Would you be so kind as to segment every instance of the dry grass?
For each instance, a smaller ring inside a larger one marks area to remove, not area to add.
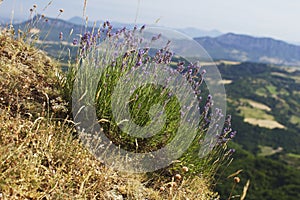
[[[197,177],[188,179],[182,175],[182,179],[171,182],[164,180],[158,180],[154,183],[155,187],[146,187],[149,177],[144,174],[134,174],[120,173],[107,168],[84,148],[78,139],[74,138],[73,134],[75,130],[72,121],[62,117],[66,111],[66,103],[61,99],[60,85],[62,79],[58,78],[59,72],[57,65],[44,53],[18,40],[13,39],[10,33],[0,32],[0,39],[0,119],[0,199],[204,199],[218,199],[217,194],[211,191],[209,182],[204,178]]]
[[[12,36],[11,31],[4,31],[0,33],[0,87],[1,105],[9,106],[13,114],[18,111],[24,114],[26,113],[33,114],[41,113],[43,109],[43,103],[47,103],[49,108],[65,110],[63,107],[64,102],[60,98],[59,89],[60,81],[56,78],[59,71],[57,64],[52,61],[45,53],[26,44],[21,40],[15,40]]]

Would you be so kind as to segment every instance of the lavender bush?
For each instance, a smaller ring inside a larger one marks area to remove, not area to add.
[[[150,153],[143,157],[143,165],[133,169],[138,172],[141,168],[145,169],[160,170],[175,173],[184,166],[188,167],[190,175],[204,174],[208,176],[214,175],[220,166],[231,161],[231,156],[235,150],[227,148],[227,143],[236,135],[231,129],[231,118],[223,116],[222,109],[213,107],[214,103],[212,94],[203,92],[209,90],[203,83],[208,70],[201,67],[197,62],[193,63],[175,54],[171,49],[172,41],[164,41],[164,46],[158,47],[156,42],[164,38],[163,33],[149,36],[150,32],[144,32],[145,26],[131,30],[126,29],[114,30],[109,22],[105,22],[97,31],[84,33],[80,38],[74,38],[73,44],[79,47],[77,63],[69,68],[65,89],[69,99],[73,97],[72,105],[74,118],[78,125],[79,132],[86,134],[91,138],[99,138],[95,140],[88,140],[84,137],[83,142],[92,147],[95,155],[105,160],[108,152],[121,152],[117,149],[124,149],[124,158],[128,152],[136,154]],[[185,96],[183,82],[175,82],[170,77],[175,74],[180,75],[192,90],[194,98],[184,102],[168,86],[177,83],[176,89]],[[172,164],[167,167],[163,165],[152,167],[146,157],[151,154],[159,162]],[[136,79],[148,77],[150,82],[143,84],[137,84]],[[159,150],[167,146],[176,140],[166,152],[156,155]],[[166,72],[171,76],[160,82],[159,75]],[[203,147],[210,150],[204,157],[198,153],[203,151]],[[181,120],[186,120],[191,126],[181,126]],[[204,139],[209,128],[212,133],[209,139]],[[100,133],[104,133],[107,140],[100,137]],[[173,161],[174,155],[178,157],[177,163]],[[186,133],[178,136],[177,131]],[[223,129],[223,124],[221,119],[226,121]],[[166,71],[164,66],[170,66]],[[95,108],[95,113],[89,109]],[[117,148],[111,149],[112,144]],[[124,170],[129,169],[123,166]],[[97,121],[93,120],[97,116]],[[113,153],[116,157],[118,153]],[[137,162],[133,159],[132,163]]]

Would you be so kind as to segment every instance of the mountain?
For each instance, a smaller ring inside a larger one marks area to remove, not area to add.
[[[1,26],[5,26],[5,25],[10,23],[11,20],[8,18],[4,17],[0,17],[0,24]]]
[[[220,31],[216,30],[205,30],[199,29],[192,27],[186,27],[188,28],[184,28],[176,29],[176,30],[189,36],[193,38],[198,37],[203,37],[207,36],[212,37],[216,37],[222,35],[222,34]],[[122,27],[132,28],[136,25],[137,26],[141,26],[144,24],[125,23],[113,21],[111,21],[111,24],[116,28],[124,28]],[[81,17],[76,16],[71,18],[67,21],[78,25],[86,24],[86,20]],[[96,27],[98,27],[103,24],[104,20],[98,20],[96,21],[88,21],[87,25],[93,27],[96,23]],[[148,25],[151,26],[160,27],[162,26],[154,25]]]
[[[205,36],[213,37],[217,37],[223,34],[220,31],[216,30],[204,30],[191,27],[189,27],[185,28],[177,29],[178,31],[183,33],[193,38],[198,37],[207,37]]]
[[[124,28],[122,27],[133,28],[135,25],[135,24],[133,23],[123,23],[114,21],[110,21],[114,28]],[[76,16],[69,19],[68,22],[78,25],[86,24],[86,20],[81,17]],[[103,24],[104,20],[98,20],[96,21],[88,21],[88,26],[92,27],[96,25],[96,27],[98,27]],[[141,26],[144,24],[136,24],[137,25],[135,26]]]
[[[59,36],[62,31],[64,37],[63,41],[69,41],[69,42],[73,40],[73,37],[76,37],[76,34],[80,34],[84,30],[84,26],[83,25],[79,25],[65,21],[61,19],[47,18],[45,18],[41,15],[35,15],[31,20],[27,20],[20,23],[16,23],[13,25],[16,31],[17,30],[19,29],[25,31],[23,32],[29,31],[30,34],[33,39],[35,35],[39,35],[39,40],[46,41],[59,42],[60,40]],[[73,35],[69,36],[72,31]]]
[[[199,37],[194,39],[203,46],[214,59],[220,59],[240,61],[246,61],[264,63],[274,64],[279,65],[293,65],[300,66],[300,46],[295,45],[287,43],[283,41],[277,40],[270,38],[259,38],[246,35],[235,34],[233,33],[229,33],[216,37]]]
[[[14,16],[13,18],[9,17],[3,16],[0,14],[0,26],[3,26],[4,27],[8,25],[13,21],[14,24],[23,22],[24,20],[25,19]]]

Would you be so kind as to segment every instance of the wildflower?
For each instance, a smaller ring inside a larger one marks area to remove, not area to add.
[[[153,36],[151,40],[152,41],[156,41],[158,38],[155,36]]]
[[[226,119],[225,124],[230,127],[231,125],[231,115],[228,115]]]
[[[77,45],[78,43],[78,41],[75,37],[73,40],[73,45]]]
[[[185,172],[188,172],[189,171],[188,167],[185,166],[181,169]]]
[[[37,5],[35,4],[34,3],[33,8],[37,8]]]
[[[142,65],[142,61],[138,61],[136,65],[136,67],[141,66]]]
[[[170,185],[172,187],[176,187],[177,185],[177,183],[175,182],[171,182]]]
[[[143,49],[139,49],[138,54],[139,59],[140,58],[144,55],[145,51]]]
[[[183,66],[184,64],[185,63],[181,61],[176,65],[179,66]]]
[[[143,25],[140,29],[140,33],[145,29],[145,25]]]
[[[240,182],[240,178],[238,177],[234,177],[234,179],[235,183],[239,183]]]
[[[129,55],[128,51],[127,53],[126,51],[123,57],[123,59],[127,58]]]
[[[235,153],[236,150],[234,149],[229,149],[228,153],[231,154]]]
[[[60,40],[64,39],[63,38],[63,32],[60,32],[59,37]]]
[[[231,138],[231,139],[235,137],[236,133],[236,131],[232,131],[234,132],[231,132],[229,137]]]
[[[179,174],[176,174],[175,177],[177,180],[181,180],[182,178],[183,177]]]
[[[95,42],[97,36],[96,35],[94,36],[89,32],[87,32],[81,37],[80,44],[81,45],[80,48],[82,51],[82,52],[91,48],[91,47]]]
[[[212,95],[209,94],[207,98],[208,100],[212,100]]]

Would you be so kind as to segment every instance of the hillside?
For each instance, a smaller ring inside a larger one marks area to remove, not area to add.
[[[204,30],[196,28],[190,27],[186,27],[188,28],[181,28],[175,29],[193,38],[196,37],[202,37],[206,36],[215,37],[222,35],[222,34],[220,31],[216,30]],[[132,28],[135,26],[142,26],[143,24],[123,23],[118,22],[114,21],[111,21],[115,28],[121,28],[125,27],[133,29]],[[76,16],[69,19],[68,22],[70,22],[77,25],[81,25],[86,23],[84,19],[81,17]],[[95,22],[91,21],[88,21],[88,26],[93,27],[96,23],[96,27],[97,27],[102,24],[103,24],[104,21],[103,20],[99,20]],[[151,26],[157,26],[163,28],[165,28],[158,25],[148,25]]]
[[[102,161],[96,159],[82,144],[78,138],[74,123],[67,115],[71,113],[68,109],[69,102],[64,100],[63,89],[66,75],[61,72],[59,65],[42,51],[25,42],[21,39],[14,39],[13,30],[0,31],[0,113],[0,199],[136,199],[151,199],[155,200],[166,199],[201,199],[205,200],[211,198],[218,199],[218,194],[213,192],[210,180],[199,176],[191,178],[184,174],[190,170],[181,168],[177,171],[178,175],[169,177],[152,174],[135,174],[115,171],[106,167]]]
[[[242,168],[243,172],[242,179],[250,179],[252,183],[249,189],[247,199],[279,199],[299,199],[299,195],[296,191],[300,190],[300,158],[300,150],[299,146],[300,140],[300,96],[299,92],[300,84],[299,78],[300,72],[294,69],[288,68],[276,67],[265,64],[253,63],[248,62],[234,65],[222,64],[218,66],[224,80],[228,97],[227,97],[229,109],[228,112],[232,113],[233,122],[233,126],[238,132],[235,143],[231,144],[237,151],[236,160],[227,168],[227,173],[231,173]],[[226,190],[226,179],[223,184],[219,185],[218,190],[223,194],[227,194],[230,192],[228,186]],[[243,190],[240,186],[239,190]]]
[[[274,67],[265,64],[247,63],[240,63],[242,64],[232,66],[223,64],[218,66],[223,78],[232,82],[225,85],[228,97],[229,105],[229,112],[233,113],[237,121],[236,125],[238,129],[242,130],[242,133],[238,135],[236,139],[238,143],[243,145],[246,149],[257,153],[259,150],[258,145],[270,146],[274,148],[283,147],[285,152],[296,153],[300,153],[299,142],[300,144],[300,97],[299,90],[300,86],[299,77],[300,71],[292,71],[284,68]]]
[[[279,196],[283,199],[299,199],[294,192],[299,190],[299,185],[300,176],[298,170],[300,166],[300,150],[299,146],[300,140],[299,104],[300,100],[299,93],[300,84],[299,80],[300,72],[290,68],[275,67],[271,65],[248,62],[242,63],[236,63],[231,65],[227,63],[218,66],[223,78],[227,92],[229,109],[227,113],[232,114],[233,124],[233,129],[239,132],[230,147],[237,150],[236,160],[221,174],[228,175],[240,169],[244,170],[241,176],[241,184],[235,189],[234,194],[240,194],[247,180],[251,180],[248,199],[271,199],[275,199]],[[284,42],[266,38],[257,38],[232,34],[228,34],[215,38],[198,38],[199,43],[204,39],[204,46],[214,58],[221,58],[229,60],[250,60],[256,62],[270,62],[270,60],[262,60],[261,57],[277,57],[271,63],[280,64],[280,63],[297,65],[298,61],[298,46],[290,45]],[[54,57],[59,57],[58,52],[69,47],[72,53],[77,54],[72,49],[71,42],[84,28],[62,20],[48,19],[49,24],[42,18],[36,24],[42,39],[50,32],[42,47]],[[223,177],[222,182],[217,184],[218,190],[224,199],[229,196],[233,184]],[[16,31],[19,27],[25,27],[30,21],[15,26]],[[63,31],[64,39],[60,42],[59,35]],[[73,27],[73,35],[69,35]],[[283,61],[277,62],[280,57]],[[227,52],[236,52],[231,54]]]
[[[210,37],[205,37],[195,38],[195,40],[201,44],[205,48],[212,58],[216,60],[221,59],[239,61],[245,61],[261,63],[266,63],[280,65],[289,65],[300,66],[300,46],[289,44],[283,41],[277,40],[270,38],[259,38],[246,35],[241,35],[232,33],[228,33],[214,38]]]

